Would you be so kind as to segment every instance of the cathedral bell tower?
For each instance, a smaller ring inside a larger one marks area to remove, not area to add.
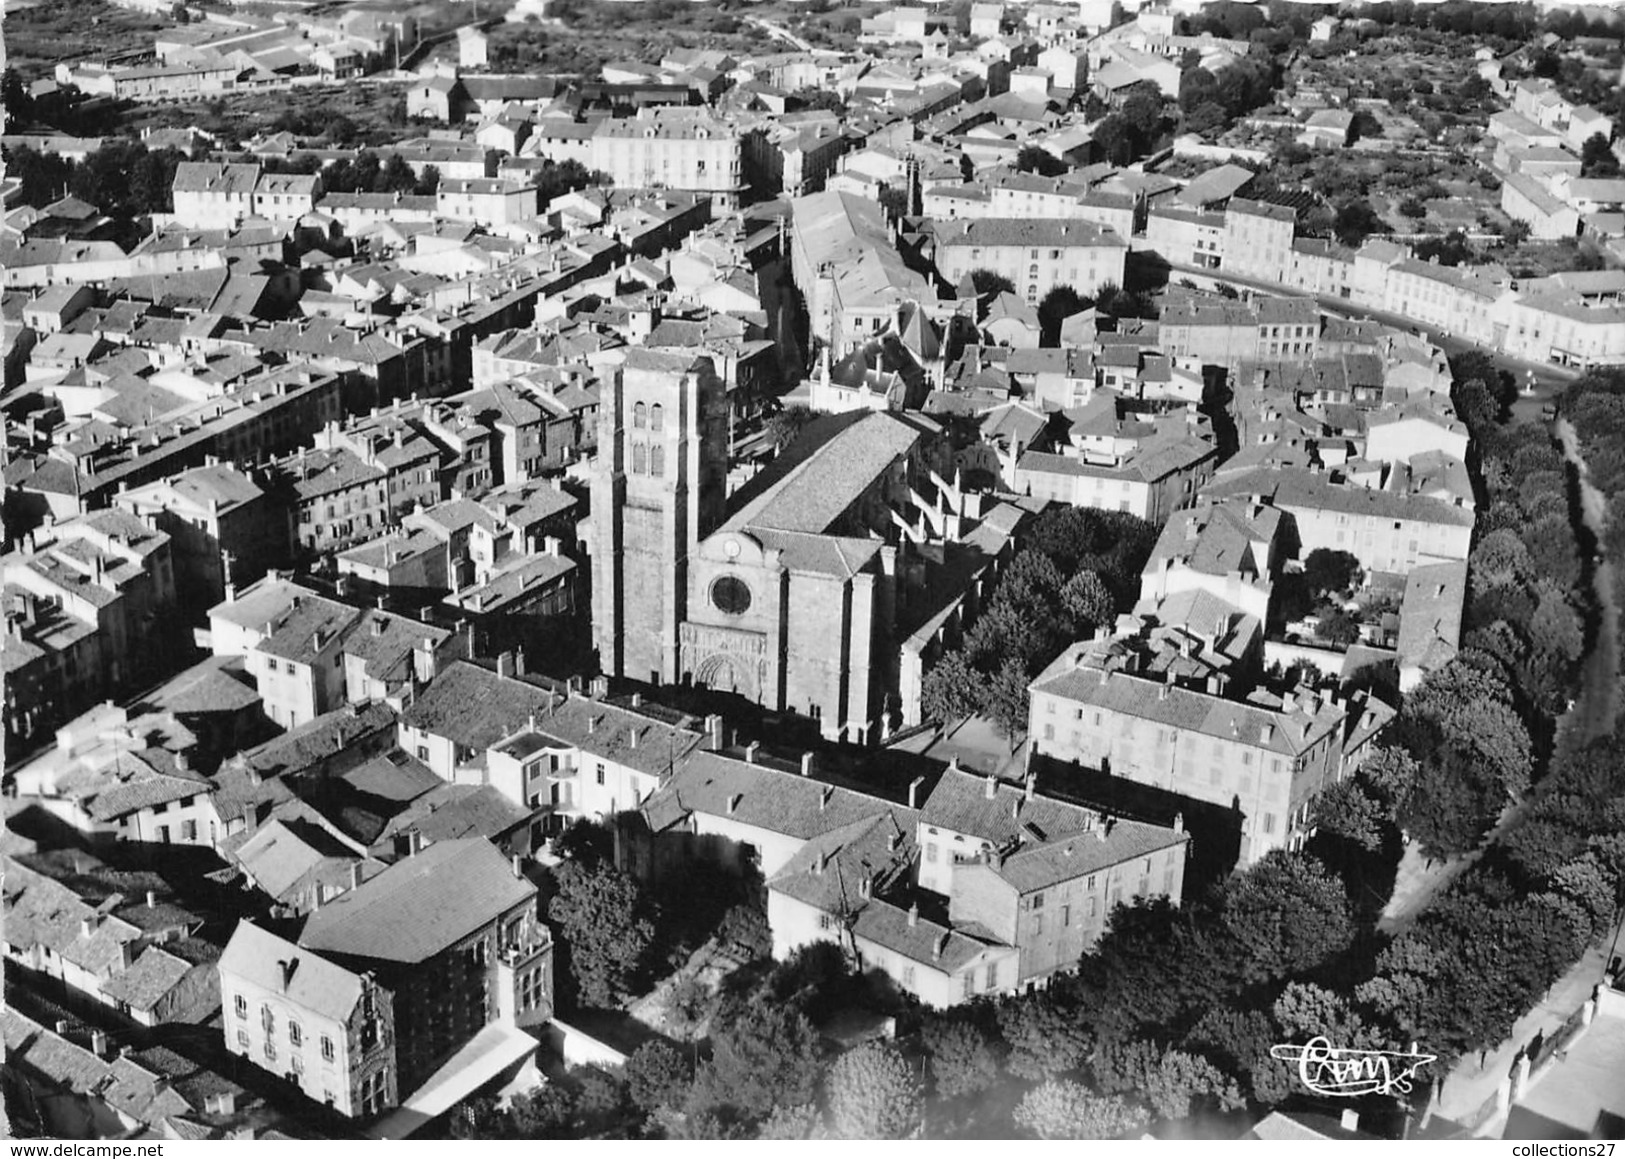
[[[690,556],[702,538],[719,526],[725,515],[727,457],[725,389],[709,357],[632,348],[619,372],[604,384],[600,402],[598,444],[591,485],[593,634],[602,673],[657,684],[675,683],[679,677],[679,631],[687,613]]]

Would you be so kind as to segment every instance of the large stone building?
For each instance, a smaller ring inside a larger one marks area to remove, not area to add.
[[[706,359],[633,350],[619,378],[606,386],[593,498],[594,626],[600,666],[609,675],[665,684],[694,682],[817,721],[826,737],[863,742],[875,738],[897,715],[898,639],[952,577],[934,581],[934,527],[922,533],[914,524],[916,496],[943,494],[946,449],[935,424],[918,416],[857,412],[818,420],[770,466],[726,501],[722,492],[726,453],[720,427],[722,388]]]

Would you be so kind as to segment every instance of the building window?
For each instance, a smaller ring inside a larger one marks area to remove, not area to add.
[[[655,403],[650,410],[650,429],[657,431],[663,430],[663,405]]]
[[[302,1059],[299,1055],[293,1055],[290,1060],[292,1070],[295,1075],[302,1076],[304,1071]]]
[[[962,996],[967,1000],[973,997],[975,992],[974,987],[974,976],[973,971],[967,970],[963,976],[962,985]]]
[[[925,852],[925,860],[929,863],[936,863],[938,855],[938,848],[936,843],[927,842]]]
[[[986,971],[986,989],[991,990],[996,989],[998,982],[998,963],[995,961],[991,961],[987,964]]]
[[[655,444],[650,449],[650,475],[656,477],[664,477],[664,445]]]
[[[274,1061],[277,1056],[277,1050],[274,1042],[268,1039],[264,1044],[263,1050],[264,1056],[268,1061]]]
[[[246,997],[240,994],[235,996],[234,1003],[234,1007],[237,1017],[246,1019],[248,1011],[248,1006]]]
[[[292,1046],[297,1047],[302,1046],[302,1031],[300,1025],[296,1022],[290,1020],[289,1027],[289,1041]]]
[[[711,601],[718,610],[730,615],[741,615],[750,609],[752,599],[750,590],[744,581],[732,576],[723,576],[715,581],[710,588]]]
[[[334,1061],[335,1055],[333,1042],[329,1037],[324,1035],[320,1041],[321,1056],[324,1061]]]
[[[274,1031],[274,1016],[268,1005],[262,1005],[261,1018],[263,1028],[269,1033]]]
[[[596,785],[603,786],[606,782],[606,773],[604,765],[601,763],[596,764]]]
[[[239,1029],[236,1034],[236,1038],[239,1048],[245,1051],[249,1048],[250,1042],[248,1031]]]
[[[1070,924],[1070,905],[1062,905],[1061,910],[1062,926],[1067,928]]]
[[[644,402],[640,401],[635,404],[633,412],[633,424],[635,428],[640,429],[646,428],[648,424],[648,408]]]
[[[638,475],[647,474],[647,449],[642,443],[635,443],[632,448],[632,466],[633,474]]]

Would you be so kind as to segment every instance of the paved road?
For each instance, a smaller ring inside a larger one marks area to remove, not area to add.
[[[795,35],[783,26],[755,16],[747,16],[743,18],[749,23],[763,29],[773,37],[787,41],[800,51],[807,52],[814,52],[814,46],[807,41]]]
[[[1582,686],[1574,709],[1564,718],[1564,728],[1576,730],[1567,739],[1580,744],[1612,734],[1619,710],[1619,611],[1615,603],[1613,564],[1605,560],[1594,566],[1591,579],[1599,610],[1598,636],[1585,660]],[[1576,467],[1579,478],[1581,519],[1600,543],[1607,516],[1606,501],[1601,492],[1591,483],[1575,432],[1567,419],[1560,418],[1555,427],[1566,457]]]

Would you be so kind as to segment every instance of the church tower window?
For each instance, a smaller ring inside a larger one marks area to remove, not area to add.
[[[663,430],[663,416],[664,408],[660,403],[654,403],[650,412],[650,428],[655,431],[659,431]]]
[[[664,445],[655,444],[650,447],[650,475],[656,477],[664,477]],[[656,405],[654,413],[659,414],[660,408]]]
[[[647,406],[644,402],[640,401],[634,405],[633,412],[633,424],[635,428],[640,429],[646,428],[648,424],[648,410]]]
[[[632,470],[634,475],[642,475],[647,473],[647,447],[641,443],[635,443],[632,447]]]

